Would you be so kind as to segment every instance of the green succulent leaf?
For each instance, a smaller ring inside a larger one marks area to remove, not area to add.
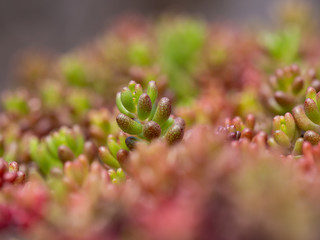
[[[161,126],[169,117],[171,114],[171,102],[168,98],[164,97],[162,98],[161,98],[158,104],[156,111],[152,120],[156,122]]]
[[[133,96],[131,91],[128,87],[124,87],[121,92],[121,101],[124,107],[130,112],[134,113],[136,110],[136,108],[133,100]]]
[[[144,93],[139,97],[137,108],[138,116],[138,117],[140,120],[144,120],[148,118],[152,110],[152,102],[148,94]]]
[[[117,122],[119,127],[125,132],[129,134],[133,134],[137,135],[141,133],[143,128],[141,124],[134,120],[123,114],[118,114],[117,118],[116,119]]]

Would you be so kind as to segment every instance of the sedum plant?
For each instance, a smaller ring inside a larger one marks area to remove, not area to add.
[[[16,162],[11,162],[9,163],[5,161],[5,160],[1,158],[0,161],[0,188],[10,184],[22,184],[25,182],[26,174],[22,171],[19,170],[19,164]]]
[[[248,114],[250,115],[247,115],[245,121],[243,121],[240,117],[236,117],[232,119],[227,118],[225,121],[224,127],[220,127],[218,128],[218,132],[220,132],[227,133],[228,137],[232,140],[238,140],[241,138],[245,138],[252,139],[254,134],[255,122],[255,118],[252,114]]]
[[[146,93],[140,85],[133,81],[131,81],[128,86],[123,88],[122,91],[117,93],[116,101],[118,109],[121,113],[116,118],[117,124],[124,132],[135,136],[136,138],[148,141],[161,137],[165,138],[170,145],[180,141],[183,137],[185,125],[183,120],[180,118],[175,118],[171,116],[172,104],[169,98],[165,97],[161,98],[157,103],[158,90],[155,82],[151,81],[149,82]],[[128,147],[130,147],[130,142]]]
[[[304,105],[299,105],[295,107],[292,111],[294,117],[297,124],[299,128],[305,131],[304,136],[305,140],[309,141],[310,142],[314,145],[318,143],[320,140],[320,120],[319,99],[320,94],[316,92],[315,88],[309,87],[307,90]]]
[[[107,146],[101,146],[98,151],[99,151],[99,156],[101,161],[109,167],[114,169],[118,169],[122,166],[120,165],[125,165],[126,162],[128,157],[129,152],[129,149],[127,145],[128,139],[127,141],[127,136],[122,132],[121,132],[118,137],[119,138],[115,138],[113,135],[109,135],[107,141]]]
[[[85,140],[78,125],[72,128],[62,127],[60,130],[55,132],[48,136],[44,139],[40,141],[36,138],[30,139],[30,153],[32,160],[36,162],[41,170],[44,174],[48,174],[52,168],[56,167],[63,168],[63,162],[71,161],[82,153],[84,149],[85,144]]]
[[[86,45],[49,60],[26,54],[24,59],[25,65],[18,67],[19,89],[2,94],[2,109],[0,116],[0,239],[46,239],[50,240],[125,239],[319,239],[320,163],[320,83],[317,78],[320,55],[318,44],[319,34],[306,19],[302,20],[303,14],[293,18],[289,28],[267,34],[262,45],[258,40],[262,29],[233,28],[223,24],[209,24],[187,17],[166,18],[156,22],[133,16],[112,25],[106,34]],[[264,81],[274,69],[278,69],[268,82]],[[116,91],[130,79],[129,84],[117,93]],[[294,26],[300,26],[299,31],[294,31]]]
[[[316,87],[318,90],[320,83],[316,76],[315,70],[311,69],[304,73],[298,65],[292,65],[287,67],[277,70],[275,74],[269,78],[268,84],[262,86],[261,92],[262,94],[262,101],[266,108],[276,114],[283,114],[290,111],[295,105],[302,103],[306,90],[310,85]]]
[[[268,139],[268,144],[273,147],[279,146],[283,148],[291,150],[294,155],[300,155],[302,150],[303,138],[300,137],[300,132],[297,127],[294,119],[291,113],[287,113],[283,116],[275,116],[273,119],[273,132],[272,137]]]

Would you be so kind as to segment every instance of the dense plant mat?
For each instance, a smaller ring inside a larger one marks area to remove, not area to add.
[[[304,8],[296,8],[282,12],[277,27],[268,30],[261,27],[255,29],[235,28],[222,24],[213,24],[197,19],[178,16],[167,16],[154,21],[132,16],[115,23],[106,34],[89,43],[61,56],[48,55],[33,51],[23,54],[14,75],[19,81],[19,87],[2,92],[2,110],[0,117],[0,239],[81,239],[85,240],[118,239],[319,239],[320,207],[320,86],[319,73],[320,53],[319,44],[320,36],[310,15]]]

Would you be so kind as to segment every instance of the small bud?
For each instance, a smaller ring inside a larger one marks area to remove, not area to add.
[[[146,123],[143,128],[143,135],[147,140],[151,141],[153,139],[160,137],[161,133],[161,129],[158,123],[157,123],[153,121],[150,121]]]
[[[183,127],[184,130],[186,125],[184,119],[180,118],[182,117],[178,117],[174,119],[175,124],[178,124]]]
[[[302,153],[302,148],[304,140],[303,138],[298,138],[295,143],[293,150],[293,152],[292,152],[294,156],[301,155]]]
[[[142,131],[142,125],[139,123],[135,121],[127,116],[123,114],[118,114],[116,120],[120,128],[125,132],[131,134],[140,134]]]
[[[235,132],[237,131],[234,125],[231,125],[226,127],[227,129],[230,133]]]
[[[18,171],[17,174],[17,178],[15,179],[15,183],[19,184],[23,184],[25,181],[25,173],[21,171]]]
[[[125,133],[124,132],[120,132],[118,136],[118,140],[120,148],[127,150],[129,150],[125,142],[125,141],[127,137]]]
[[[280,130],[281,128],[281,116],[278,115],[274,117],[273,120],[273,128],[274,132],[276,130]]]
[[[160,126],[170,117],[171,113],[171,102],[168,98],[164,97],[162,98],[161,98],[158,104],[155,114],[153,118],[153,121],[157,122]]]
[[[317,93],[318,92],[320,91],[320,80],[316,79],[314,79],[311,84],[311,87],[315,89]]]
[[[123,166],[125,166],[128,160],[129,154],[129,152],[127,150],[121,149],[117,152],[117,159],[119,163]]]
[[[135,147],[136,143],[138,140],[138,138],[131,136],[130,136],[126,138],[125,142],[127,146],[129,149],[129,150],[133,150]]]
[[[296,64],[292,64],[290,67],[291,72],[295,75],[301,74],[300,73],[300,67]]]
[[[17,162],[11,162],[9,165],[9,172],[18,172],[19,170],[19,166]]]
[[[315,101],[316,99],[316,95],[317,93],[315,89],[311,87],[309,87],[306,92],[306,99],[309,98]]]
[[[150,114],[152,109],[152,103],[150,97],[145,93],[144,93],[139,97],[137,109],[139,119],[142,120],[144,120],[149,117]]]
[[[128,89],[129,88],[131,92],[134,92],[136,84],[136,82],[132,80],[131,80],[128,85]]]
[[[118,168],[120,169],[117,169],[116,173],[118,178],[122,181],[126,179],[125,173],[124,172],[122,168]]]
[[[245,128],[241,133],[241,138],[245,138],[252,139],[253,135],[253,133],[251,129],[247,128]]]
[[[290,141],[287,135],[283,132],[279,130],[276,130],[273,135],[274,138],[277,143],[281,146],[286,147],[290,147],[291,145]]]
[[[143,93],[143,89],[141,85],[140,84],[136,84],[135,89],[135,93],[134,91],[135,96],[134,94],[136,101],[137,104],[138,100]]]
[[[109,172],[108,173],[109,175],[111,180],[113,181],[117,176],[116,172],[114,171],[116,170],[111,169],[107,171]]]
[[[245,124],[249,129],[254,130],[255,122],[255,116],[252,114],[248,114],[246,118],[246,120]]]
[[[70,161],[74,160],[75,157],[73,153],[70,148],[64,145],[60,145],[62,146],[59,146],[58,151],[59,159],[64,162]]]
[[[267,142],[268,138],[267,134],[265,132],[261,131],[262,132],[259,132],[253,137],[252,142],[257,144],[258,145],[262,147],[265,147]]]
[[[182,140],[184,134],[184,130],[182,126],[178,124],[174,124],[168,131],[165,136],[165,138],[170,145],[172,145]]]
[[[117,154],[117,153],[120,149],[120,147],[118,143],[116,142],[115,138],[111,135],[108,136],[107,144],[111,154],[112,154],[112,156],[116,158]]]
[[[86,157],[87,157],[90,162],[92,162],[96,157],[97,153],[97,149],[96,145],[92,142],[90,141],[86,141],[84,147],[84,153]]]
[[[103,147],[100,147],[98,151],[99,152],[99,156],[102,162],[111,167],[112,168],[119,168],[120,166],[119,162],[111,155],[107,148]]]
[[[299,76],[300,77],[297,77],[295,78],[293,83],[292,84],[292,90],[294,94],[296,94],[300,92],[303,88],[304,84],[304,80],[303,78]]]
[[[293,105],[295,103],[295,99],[291,96],[290,96],[285,93],[281,91],[277,91],[274,95],[275,99],[279,104],[280,105],[285,107],[289,107]]]
[[[240,131],[237,131],[229,133],[229,138],[231,141],[235,141],[240,139],[241,137],[241,132]]]
[[[72,162],[68,161],[66,163],[65,161],[64,168],[64,175],[70,179],[73,179],[74,175],[73,166]]]
[[[313,131],[309,130],[310,131],[306,131],[304,135],[304,140],[309,142],[313,145],[315,145],[319,143],[320,139],[320,135],[317,133]]]
[[[290,140],[291,140],[295,137],[296,131],[296,127],[294,119],[291,113],[286,113],[284,117],[284,118],[286,129],[287,130],[286,133]]]
[[[267,143],[270,147],[274,148],[278,146],[278,145],[274,138],[273,137],[269,137],[267,140]]]
[[[82,176],[82,180],[88,172],[89,170],[89,162],[87,158],[84,154],[81,154],[74,162],[74,163],[78,168],[79,171],[80,169]]]
[[[239,117],[235,117],[232,121],[232,122],[235,127],[237,131],[242,131],[244,129],[244,125],[241,118]]]
[[[313,99],[309,98],[307,98],[304,103],[304,109],[306,114],[310,120],[317,124],[319,124],[320,122],[320,113],[318,107],[316,103]]]
[[[150,81],[148,85],[147,93],[149,96],[151,100],[152,104],[154,103],[157,98],[158,94],[158,91],[155,81]]]

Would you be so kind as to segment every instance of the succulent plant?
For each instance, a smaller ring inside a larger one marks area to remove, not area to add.
[[[89,125],[88,130],[89,134],[95,141],[101,145],[104,145],[107,137],[111,132],[112,130],[111,114],[107,109],[103,108],[104,109],[94,110],[96,109],[89,111],[88,115],[88,123]]]
[[[83,136],[79,127],[75,126],[71,129],[66,127],[62,127],[59,131],[53,133],[41,141],[36,138],[30,139],[30,153],[32,160],[36,162],[43,173],[48,174],[52,168],[57,167],[62,168],[63,162],[75,160],[73,159],[83,153],[85,142],[84,136]]]
[[[126,133],[137,136],[139,138],[149,141],[163,136],[169,144],[173,144],[181,140],[183,137],[185,125],[183,120],[179,118],[174,119],[171,115],[172,107],[171,101],[165,97],[161,98],[158,103],[156,101],[158,93],[157,87],[154,81],[149,81],[147,92],[144,93],[141,85],[133,81],[131,81],[128,86],[123,88],[121,92],[118,92],[116,99],[117,106],[120,112],[116,118],[119,127]]]
[[[292,112],[295,119],[297,125],[301,130],[305,131],[304,135],[304,139],[308,141],[314,145],[318,143],[320,140],[320,111],[318,106],[320,106],[318,102],[319,102],[318,97],[319,93],[317,93],[315,89],[311,87],[310,86],[307,90],[304,105],[299,105],[294,108],[293,108]]]
[[[293,155],[300,155],[302,152],[302,146],[304,139],[300,137],[300,132],[296,125],[294,118],[291,113],[287,113],[283,116],[275,116],[273,119],[273,132],[272,137],[268,139],[268,144],[272,147],[279,146],[290,151],[292,151]]]
[[[319,36],[313,27],[311,14],[299,14],[300,8],[289,19],[283,30],[269,33],[259,42],[260,32],[234,29],[222,24],[207,24],[198,20],[181,17],[167,17],[156,23],[137,17],[131,17],[111,25],[107,33],[90,43],[49,61],[29,54],[22,68],[18,68],[19,90],[5,91],[2,96],[3,109],[0,115],[0,239],[231,239],[319,239],[320,159],[320,82],[317,78],[320,53],[318,45]],[[278,69],[267,84],[263,81],[274,69]],[[128,86],[117,92],[130,78]]]
[[[75,160],[71,161],[67,161],[64,165],[64,170],[63,168],[64,174],[64,179],[68,184],[68,185],[76,187],[77,186],[82,186],[83,183],[87,176],[89,172],[89,162],[87,158],[83,155],[79,155]]]
[[[26,178],[26,174],[23,172],[19,170],[19,164],[16,162],[11,162],[9,163],[5,161],[5,160],[1,158],[0,161],[0,187],[2,187],[9,184],[22,184],[25,182]]]
[[[227,134],[227,137],[232,140],[238,140],[241,138],[247,138],[251,140],[253,138],[254,134],[255,123],[255,119],[254,115],[250,114],[246,116],[245,123],[240,117],[236,117],[232,119],[229,118],[225,119],[223,128],[221,125],[218,129],[218,133],[222,133]]]
[[[267,85],[263,85],[261,92],[262,94],[262,102],[268,109],[274,113],[279,114],[284,114],[291,111],[293,107],[301,103],[302,103],[306,89],[310,86],[314,86],[318,89],[320,85],[320,81],[316,77],[315,71],[312,69],[308,70],[306,73],[302,73],[300,69],[297,65],[291,65],[291,66],[280,69],[276,71],[275,75],[271,76]]]
[[[125,166],[127,159],[128,159],[129,149],[127,145],[128,139],[126,135],[122,132],[121,132],[118,137],[119,138],[115,138],[113,135],[109,135],[107,141],[107,146],[101,146],[98,151],[99,151],[99,156],[101,161],[109,167],[109,168],[118,169],[122,166],[122,167]]]

